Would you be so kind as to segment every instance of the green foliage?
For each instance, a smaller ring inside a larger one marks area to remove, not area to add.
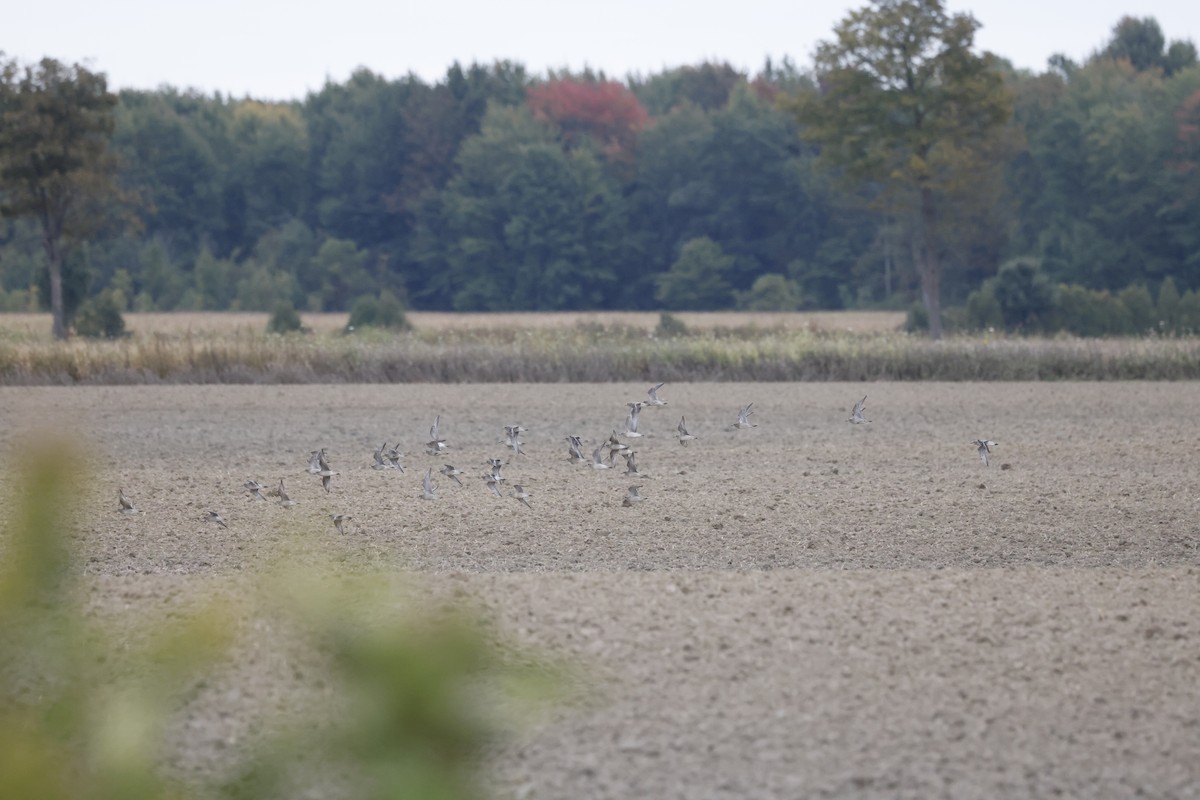
[[[756,279],[750,290],[743,292],[735,292],[737,309],[753,311],[797,311],[804,307],[804,297],[797,283],[780,274],[765,274]]]
[[[1042,272],[1036,259],[1018,258],[1009,261],[1002,265],[995,279],[988,282],[1006,329],[1034,332],[1044,330],[1052,326],[1052,316],[1056,304],[1055,287]]]
[[[0,547],[0,798],[57,800],[153,800],[216,796],[259,799],[294,796],[299,781],[337,786],[336,796],[369,798],[411,797],[466,800],[486,795],[479,771],[487,747],[512,727],[512,709],[526,711],[550,698],[561,683],[563,670],[532,653],[508,648],[461,607],[434,608],[382,581],[311,566],[303,570],[284,566],[230,593],[228,586],[203,587],[191,607],[133,608],[120,621],[136,631],[114,632],[90,601],[95,581],[78,566],[80,537],[71,532],[80,456],[65,437],[18,449],[13,460],[15,506],[6,518]],[[255,735],[240,742],[231,780],[214,775],[185,784],[166,776],[162,744],[179,720],[183,703],[203,703],[204,689],[237,653],[235,636],[246,625],[286,637],[300,653],[319,654],[320,685],[330,687],[318,698],[286,703],[297,710],[288,720],[255,720]]]
[[[402,331],[412,329],[402,306],[394,295],[385,291],[378,297],[365,295],[357,299],[352,306],[346,330],[351,331],[369,328],[382,328]]]
[[[877,203],[906,222],[927,309],[931,336],[941,337],[941,254],[949,242],[941,222],[947,210],[979,193],[981,184],[995,173],[995,155],[1005,140],[1005,126],[1011,115],[1011,97],[992,55],[972,53],[978,22],[968,14],[947,14],[941,0],[889,0],[851,12],[835,29],[833,39],[818,44],[815,69],[822,91],[803,94],[795,106],[805,136],[821,146],[821,159],[856,187],[877,186]]]
[[[285,300],[280,300],[276,304],[267,325],[267,333],[282,334],[302,331],[304,329],[299,315],[293,305]]]
[[[908,309],[903,327],[903,330],[910,333],[923,332],[928,332],[929,328],[929,317],[928,310],[924,304],[918,303],[913,303]]]
[[[1062,328],[1078,335],[1091,337],[1100,336],[1127,335],[1133,332],[1130,313],[1119,300],[1106,291],[1090,290],[1080,286],[1060,286],[1058,318]]]
[[[76,314],[74,327],[77,334],[84,337],[114,339],[125,335],[125,323],[122,312],[124,303],[120,292],[115,289],[108,289],[87,300],[81,305]]]
[[[989,281],[968,296],[965,311],[965,325],[968,329],[977,330],[990,330],[1003,329],[1005,325],[1004,315],[1000,305],[996,298],[994,282]]]
[[[1132,332],[1139,335],[1158,330],[1154,301],[1145,285],[1137,284],[1125,288],[1116,296],[1128,313]]]
[[[16,61],[0,60],[0,188],[5,198],[0,210],[5,216],[32,217],[41,224],[49,279],[48,297],[53,318],[53,334],[59,339],[66,337],[70,314],[65,304],[63,262],[73,245],[88,238],[102,226],[115,193],[115,163],[108,150],[117,98],[108,91],[105,76],[78,65],[67,66],[51,58],[43,58],[38,64],[21,67]]]
[[[658,277],[655,299],[671,310],[711,310],[727,307],[732,296],[731,287],[726,278],[736,260],[725,254],[719,245],[707,237],[701,237],[685,242],[678,258],[667,272]]]
[[[1161,332],[1176,333],[1180,332],[1181,315],[1180,311],[1181,297],[1174,280],[1168,275],[1160,285],[1156,304],[1157,324]]]

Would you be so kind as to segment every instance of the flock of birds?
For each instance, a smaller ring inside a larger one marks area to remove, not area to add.
[[[639,431],[640,415],[643,408],[669,405],[658,395],[665,383],[658,383],[648,389],[646,400],[629,402],[624,432],[614,431],[587,455],[580,436],[566,435],[568,460],[572,464],[589,464],[593,470],[615,469],[619,457],[625,462],[624,475],[635,478],[643,476],[636,465],[636,451],[620,439],[635,440],[645,436]],[[525,455],[519,435],[529,430],[519,425],[504,426],[503,444],[513,451],[508,459],[490,458],[485,462],[489,468],[480,475],[488,491],[496,497],[510,496],[527,507],[532,496],[522,484],[512,484],[512,491],[505,493],[502,488],[507,482],[502,470],[518,455]],[[287,492],[285,480],[281,477],[277,487],[271,488],[251,477],[243,486],[254,500],[265,502],[274,497],[282,507],[289,508],[295,504]],[[324,447],[310,452],[306,472],[318,477],[325,492],[331,493],[332,479],[341,473],[332,469]],[[372,469],[404,471],[403,454],[385,442],[373,451]],[[430,456],[444,456],[450,448],[441,433],[441,419],[437,415],[430,429],[430,439],[424,447]],[[736,420],[725,430],[734,431],[758,427],[750,418],[754,413],[752,401],[738,410]],[[431,466],[423,474],[421,496],[426,501],[438,500]],[[989,439],[976,439],[972,443],[984,465],[988,467],[991,450],[998,443]],[[699,439],[688,431],[685,417],[681,416],[675,432],[680,445],[686,446]],[[866,395],[854,404],[848,422],[852,424],[870,423],[865,417]],[[622,504],[626,507],[642,502],[641,484],[629,485]],[[446,462],[438,471],[461,487],[463,471]],[[119,511],[128,514],[142,513],[120,488],[118,492]],[[354,518],[344,513],[335,513],[328,515],[339,534],[345,534],[345,525]],[[227,529],[229,525],[218,511],[207,511],[206,520]]]

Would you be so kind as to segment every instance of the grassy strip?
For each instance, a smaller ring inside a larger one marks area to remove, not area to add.
[[[1001,339],[953,338],[940,343],[901,334],[863,334],[745,329],[657,339],[643,331],[623,328],[524,331],[506,328],[496,330],[348,336],[270,336],[245,332],[230,336],[137,336],[118,341],[74,341],[63,343],[0,340],[0,385],[203,383],[486,382],[718,381],[1025,380],[1187,380],[1200,378],[1200,339]]]

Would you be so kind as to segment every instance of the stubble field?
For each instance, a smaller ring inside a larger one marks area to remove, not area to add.
[[[495,793],[520,797],[799,797],[1200,796],[1200,473],[1187,409],[1200,408],[1200,384],[1132,383],[668,384],[661,393],[670,406],[644,409],[636,452],[643,478],[567,464],[564,436],[577,433],[594,446],[624,424],[625,402],[646,397],[643,384],[240,386],[0,388],[0,435],[7,450],[29,428],[47,425],[76,432],[89,478],[76,516],[91,608],[117,617],[176,602],[182,594],[249,585],[282,556],[336,559],[341,570],[405,575],[429,592],[464,596],[514,641],[568,658],[590,677],[578,696],[490,755]],[[191,700],[171,741],[170,768],[200,778],[218,772],[266,706],[286,707],[313,690],[303,654],[274,648],[269,633],[240,650],[239,662]],[[530,429],[504,475],[530,492],[532,508],[488,494],[479,476],[488,457],[506,457],[502,426],[518,423]],[[250,476],[272,485],[285,477],[295,507],[255,501],[240,487]],[[405,474],[371,470],[371,450],[385,440],[407,453]],[[420,499],[420,474],[448,462],[467,472],[462,488],[435,472],[438,499]],[[305,469],[308,452],[324,446],[337,474],[328,495]],[[422,448],[435,413],[450,447],[447,456],[429,457]],[[757,428],[727,432],[739,406],[752,402]],[[979,436],[999,441],[990,467],[981,463],[969,442]],[[849,425],[849,407],[865,393],[869,425]],[[682,413],[699,441],[681,448],[673,433]],[[134,517],[115,510],[119,486],[144,510]],[[621,500],[629,484],[641,484],[644,503],[624,508]],[[334,531],[329,513],[353,514],[345,536]],[[229,520],[228,531],[202,521],[210,508]]]

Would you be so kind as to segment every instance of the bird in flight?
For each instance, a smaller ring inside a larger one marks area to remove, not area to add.
[[[350,515],[337,513],[333,514],[329,514],[339,534],[344,534],[345,532],[343,527],[344,523],[352,519]]]
[[[430,430],[430,440],[427,444],[427,451],[431,455],[439,455],[444,453],[448,448],[445,440],[440,433],[440,415],[437,415]]]
[[[277,494],[280,500],[280,505],[285,508],[288,508],[294,505],[294,500],[293,502],[288,494],[287,494],[283,478],[281,478],[278,490],[272,494]]]
[[[604,460],[602,454],[603,444],[597,446],[592,454],[591,465],[593,469],[599,470],[608,469],[609,465]]]
[[[386,442],[384,442],[374,451],[373,456],[374,462],[371,469],[378,470],[385,470],[400,469],[398,463],[393,461],[389,457],[390,453]]]
[[[447,464],[440,469],[441,474],[445,475],[455,481],[459,486],[463,485],[461,480],[458,476],[464,473],[451,465]]]
[[[864,419],[863,413],[864,415],[866,395],[861,401],[856,402],[853,408],[851,417],[847,421],[854,424],[868,423],[871,421]]]
[[[514,454],[524,455],[519,437],[521,433],[528,430],[519,425],[505,426],[505,437],[504,442],[513,449]]]
[[[266,502],[266,498],[263,492],[266,488],[266,486],[255,479],[251,478],[243,485],[251,494],[255,499]]]
[[[738,413],[738,420],[731,426],[730,430],[744,429],[757,427],[757,424],[749,422],[749,416],[754,413],[751,409],[753,403],[750,403],[740,409]]]
[[[686,446],[692,441],[696,440],[698,438],[689,433],[685,424],[685,418],[681,416],[681,419],[677,427],[679,441],[681,445]]]
[[[989,463],[990,448],[998,445],[997,442],[985,439],[977,439],[970,443],[977,447],[977,451],[982,462],[987,466]]]
[[[423,478],[423,485],[422,498],[426,500],[436,500],[435,488],[432,479],[432,468],[428,468]]]
[[[209,511],[206,520],[217,524],[223,528],[228,529],[228,525],[221,515],[216,511]]]
[[[630,409],[625,425],[624,435],[630,438],[636,438],[644,436],[638,430],[640,411],[643,405],[641,402],[631,402],[627,404]],[[616,434],[614,430],[614,439]]]
[[[644,498],[641,497],[639,491],[641,487],[638,485],[633,485],[628,488],[627,493],[623,501],[622,506],[629,507],[637,503],[642,502]]]
[[[642,477],[641,473],[638,470],[636,463],[636,454],[634,451],[630,451],[622,455],[626,463],[626,469],[624,474],[628,476],[638,477]]]
[[[532,496],[519,484],[513,484],[514,491],[512,496],[527,507],[531,508],[528,499]]]
[[[666,383],[660,383],[649,388],[648,393],[648,401],[643,405],[652,406],[664,406],[668,404],[667,401],[663,400],[658,396],[658,392]]]
[[[588,460],[582,449],[582,442],[581,438],[575,435],[569,435],[565,437],[568,442],[569,454],[569,463],[573,464],[586,463]]]

